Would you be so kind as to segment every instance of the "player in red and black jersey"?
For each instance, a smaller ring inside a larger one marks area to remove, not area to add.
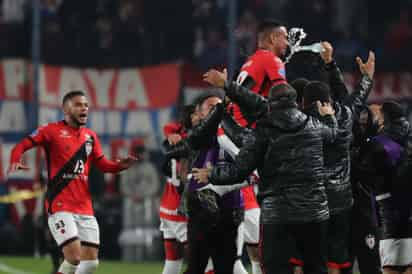
[[[286,83],[286,77],[285,66],[283,62],[280,58],[285,54],[288,46],[288,34],[285,26],[275,21],[264,21],[259,25],[257,35],[257,49],[253,55],[251,55],[243,65],[237,78],[237,83],[267,98],[270,88],[279,84]],[[237,105],[233,104],[229,107],[232,112],[236,120],[243,126],[251,126],[255,121],[253,115],[250,117],[242,115],[241,111]]]
[[[55,240],[62,249],[65,259],[59,269],[59,274],[78,274],[93,273],[98,266],[99,228],[93,212],[91,197],[88,186],[89,167],[93,162],[101,171],[115,173],[128,168],[137,160],[132,156],[116,161],[108,160],[104,155],[98,138],[95,132],[85,127],[88,117],[88,101],[83,91],[71,91],[64,96],[63,101],[64,120],[40,127],[14,147],[11,154],[8,173],[29,169],[21,161],[22,153],[36,146],[40,146],[44,148],[47,160],[48,170],[48,182],[45,206],[49,214],[48,221],[49,228]]]
[[[276,85],[286,83],[285,65],[280,58],[285,54],[288,46],[288,35],[286,27],[275,21],[264,21],[258,26],[257,39],[258,43],[256,52],[249,57],[243,65],[237,78],[237,83],[267,98],[270,88]],[[245,201],[245,242],[252,264],[252,272],[255,274],[261,273],[259,262],[258,250],[259,234],[259,223],[260,209],[256,200],[255,194],[252,185],[241,190]],[[256,119],[253,113],[248,113],[248,115],[244,115],[236,104],[231,103],[228,108],[237,122],[243,126],[254,126]]]

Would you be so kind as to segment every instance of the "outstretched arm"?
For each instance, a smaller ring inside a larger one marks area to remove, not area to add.
[[[19,170],[28,170],[29,168],[21,162],[21,158],[25,151],[29,150],[35,146],[35,143],[28,138],[30,137],[26,137],[19,143],[15,145],[11,152],[9,164],[9,166],[7,170],[7,174],[9,174],[15,172]]]
[[[353,93],[345,100],[344,104],[351,108],[352,112],[354,113],[354,117],[359,117],[360,112],[361,112],[372,89],[373,85],[373,79],[375,68],[375,57],[374,53],[370,50],[368,59],[366,63],[363,63],[359,57],[356,58],[359,68],[362,74],[362,78],[356,87]]]
[[[244,147],[242,147],[234,162],[226,165],[212,167],[214,169],[193,169],[192,174],[199,183],[205,183],[210,182],[216,185],[232,185],[243,181],[260,165],[265,154],[266,145],[266,140],[263,135],[257,130],[252,134],[248,135]]]
[[[254,116],[250,118],[255,120],[267,113],[267,100],[263,97],[251,91],[247,82],[240,85],[235,82],[227,81],[227,73],[225,69],[223,72],[216,71],[218,70],[211,69],[203,75],[203,79],[210,84],[215,87],[222,88],[226,91],[226,96],[231,100],[238,105],[242,113],[246,114],[246,116]]]
[[[344,81],[343,75],[341,71],[333,58],[333,48],[330,43],[325,41],[321,43],[324,50],[320,54],[325,64],[324,66],[326,73],[327,71],[329,85],[331,90],[331,96],[333,100],[338,102],[342,102],[348,98],[349,93],[345,84]]]

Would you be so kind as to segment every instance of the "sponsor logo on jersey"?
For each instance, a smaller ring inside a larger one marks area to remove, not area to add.
[[[278,72],[281,76],[286,77],[286,75],[285,68],[283,67],[279,69]]]
[[[34,137],[38,135],[39,131],[37,128],[36,130],[35,130],[28,136],[33,137]]]
[[[66,130],[65,129],[61,129],[60,132],[60,137],[64,138],[68,138],[71,137],[70,133]]]

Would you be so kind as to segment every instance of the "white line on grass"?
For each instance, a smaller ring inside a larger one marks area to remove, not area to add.
[[[0,262],[0,271],[4,273],[11,274],[35,274],[32,272],[26,272],[9,266]]]

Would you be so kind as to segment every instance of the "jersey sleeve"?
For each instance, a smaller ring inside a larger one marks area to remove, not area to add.
[[[44,145],[49,141],[50,137],[50,127],[46,125],[47,126],[42,126],[38,128],[29,135],[27,137],[33,144],[33,146],[37,146]]]
[[[285,66],[281,59],[278,57],[272,54],[268,54],[261,57],[264,57],[261,61],[264,68],[265,73],[272,82],[284,82],[286,81],[286,77]]]
[[[255,83],[260,81],[260,79],[264,77],[263,76],[264,70],[262,70],[262,67],[258,58],[253,58],[249,60],[243,65],[239,74],[236,81],[238,85],[242,85],[245,80],[249,77],[252,78]]]

